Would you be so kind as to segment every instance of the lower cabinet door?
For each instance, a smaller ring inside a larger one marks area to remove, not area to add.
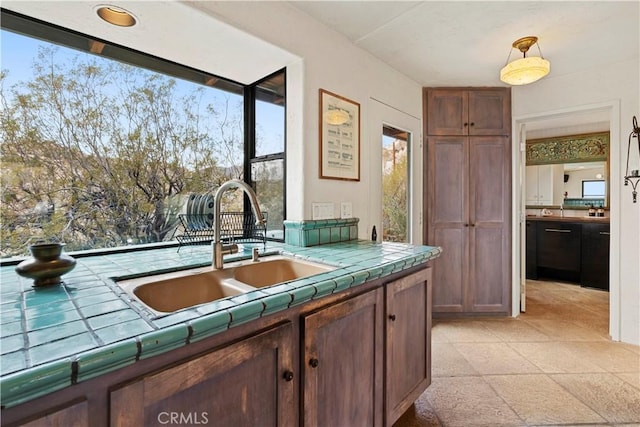
[[[417,399],[431,382],[431,285],[431,269],[428,268],[388,284],[386,288],[386,356],[386,425],[391,426]]]
[[[370,427],[383,425],[383,369],[382,360],[383,326],[382,322],[383,308],[383,292],[379,289],[361,295],[331,306],[304,317],[304,344],[302,365],[304,378],[303,397],[303,422],[305,426],[329,426]]]
[[[293,329],[291,323],[287,323],[212,352],[143,378],[111,392],[110,405],[111,426],[139,426],[200,425],[234,427],[251,426],[284,426],[296,424],[294,396],[297,379],[292,371],[293,361]]]
[[[56,411],[26,423],[19,424],[24,427],[35,427],[58,426],[89,426],[89,413],[87,400],[85,400]]]

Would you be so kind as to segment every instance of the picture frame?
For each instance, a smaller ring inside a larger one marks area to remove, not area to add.
[[[319,144],[320,148],[319,165],[319,178],[324,179],[329,179],[353,181],[360,181],[360,104],[349,99],[323,89],[319,89]]]

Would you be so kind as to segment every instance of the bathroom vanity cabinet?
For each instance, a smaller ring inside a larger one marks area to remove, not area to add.
[[[87,380],[20,405],[3,410],[3,425],[39,425],[116,426],[186,424],[233,426],[296,426],[352,425],[391,426],[430,384],[431,268],[421,264],[340,292],[237,326],[226,331],[92,379]]]
[[[528,218],[526,222],[526,278],[531,279],[552,279],[578,283],[582,286],[609,290],[609,236],[610,224],[604,220],[568,218]]]

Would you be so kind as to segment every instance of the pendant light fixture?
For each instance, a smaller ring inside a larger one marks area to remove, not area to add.
[[[626,169],[624,180],[624,185],[627,186],[631,184],[633,191],[632,190],[633,203],[637,203],[637,187],[640,180],[640,129],[636,118],[634,115],[632,122],[632,129],[628,139],[628,145]],[[633,148],[632,139],[635,138],[638,140],[637,149]],[[630,161],[631,163],[631,170],[630,167]]]
[[[517,49],[523,53],[523,58],[515,60],[509,63],[509,61],[513,48],[510,52],[506,64],[500,72],[500,79],[505,83],[512,85],[523,85],[532,83],[540,79],[548,74],[550,70],[550,65],[549,61],[543,58],[538,41],[537,36],[528,36],[519,39],[512,43],[512,47]],[[537,45],[540,55],[539,57],[533,56],[527,57],[527,52],[533,44]]]

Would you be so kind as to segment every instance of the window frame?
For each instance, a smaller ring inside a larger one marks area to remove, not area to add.
[[[205,86],[211,87],[243,97],[244,130],[243,141],[243,180],[255,189],[255,184],[251,178],[251,166],[257,163],[282,159],[283,163],[283,197],[282,204],[283,218],[286,219],[286,68],[281,69],[250,84],[245,84],[182,64],[76,31],[5,9],[0,7],[1,22],[0,29],[76,50],[89,55],[95,54],[113,60],[124,62],[133,66]],[[284,93],[284,106],[285,110],[283,135],[285,142],[282,152],[255,157],[256,115],[256,92],[260,84],[279,73],[284,73],[285,88]],[[93,43],[99,43],[105,46],[100,53],[93,52],[90,47]],[[243,210],[250,213],[251,208],[247,197],[245,197]],[[269,238],[269,240],[284,241],[284,239]]]

